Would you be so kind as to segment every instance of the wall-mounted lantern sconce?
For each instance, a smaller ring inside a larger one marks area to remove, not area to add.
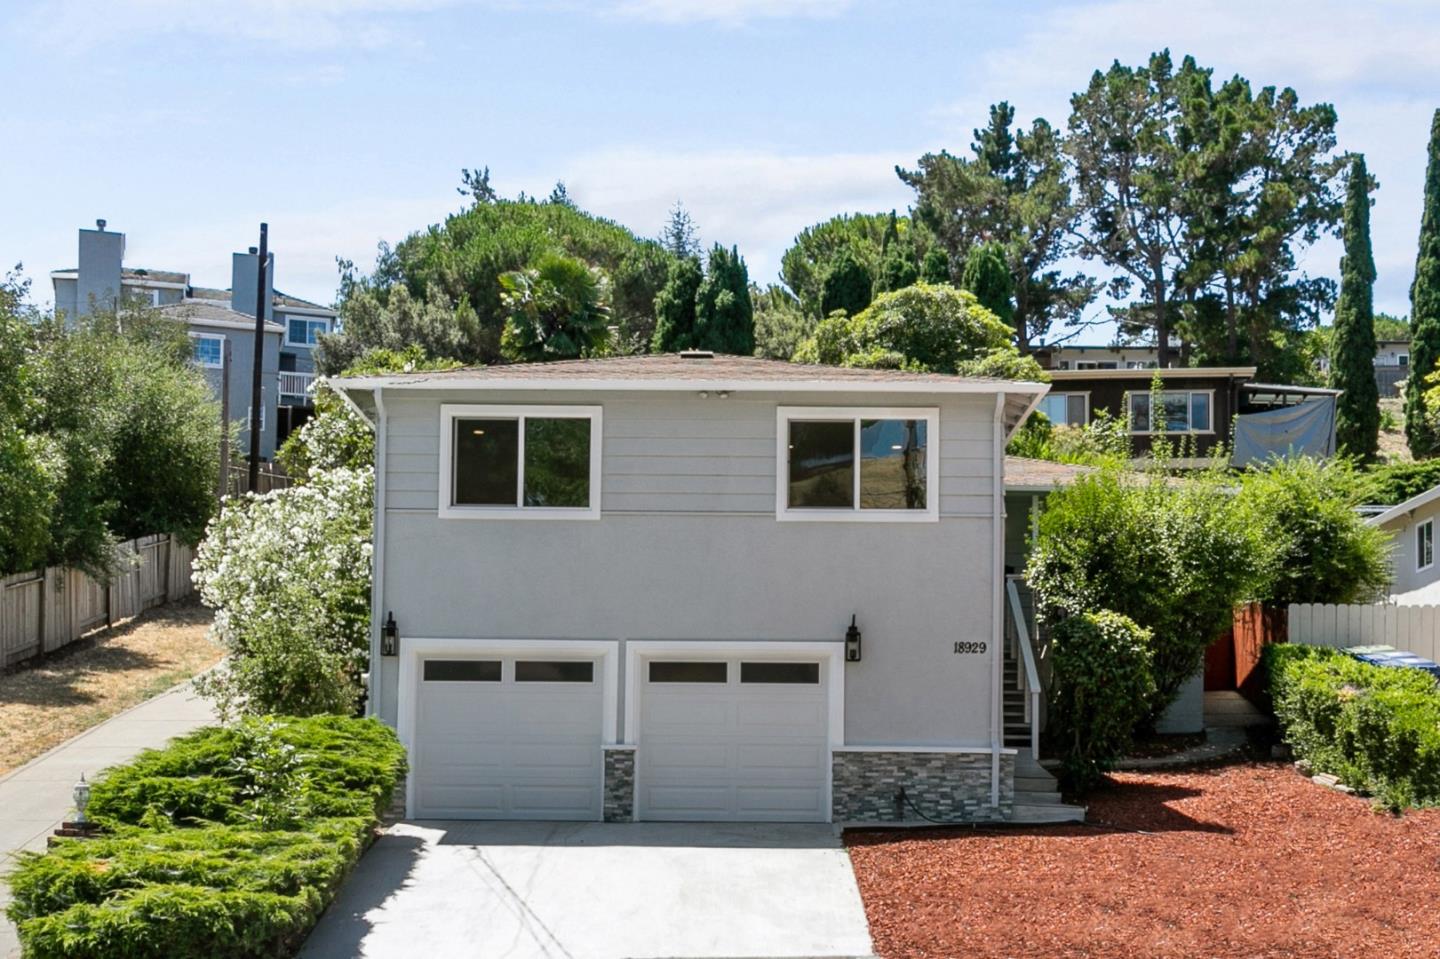
[[[862,638],[861,633],[856,624],[856,617],[852,613],[852,621],[845,634],[845,658],[847,662],[859,662],[861,658],[861,644]]]
[[[387,620],[382,628],[381,643],[381,654],[385,657],[393,657],[398,655],[399,634],[397,625],[392,612],[387,614]]]

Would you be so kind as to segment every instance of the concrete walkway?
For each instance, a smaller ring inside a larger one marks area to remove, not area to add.
[[[44,850],[47,837],[72,810],[72,788],[82,773],[89,779],[107,767],[126,761],[144,748],[161,746],[170,739],[216,720],[211,705],[195,696],[187,682],[105,721],[22,766],[0,780],[0,847],[6,861],[0,869],[9,869],[9,861],[19,850]],[[0,957],[18,957],[19,946],[13,926],[0,915]],[[9,890],[0,882],[0,909],[9,902]]]
[[[410,957],[510,959],[645,959],[652,957],[867,957],[872,951],[867,921],[847,854],[829,825],[524,823],[418,821],[397,824],[365,855],[301,952],[301,959],[406,959]]]

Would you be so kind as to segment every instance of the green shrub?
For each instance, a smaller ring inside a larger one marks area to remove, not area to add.
[[[257,957],[290,954],[319,916],[368,843],[375,824],[405,768],[403,751],[392,732],[376,721],[326,716],[245,721],[241,726],[205,728],[106,773],[94,786],[89,813],[108,830],[100,839],[66,841],[44,854],[24,854],[9,879],[13,900],[7,912],[18,927],[27,957]]]
[[[1263,656],[1270,693],[1286,742],[1316,770],[1327,772],[1392,809],[1440,803],[1440,690],[1431,676],[1423,671],[1372,666],[1337,650],[1282,644],[1265,647]]]
[[[1052,633],[1052,660],[1055,678],[1049,691],[1047,734],[1062,759],[1062,780],[1067,788],[1081,792],[1093,785],[1107,767],[1127,751],[1136,725],[1145,717],[1153,691],[1151,633],[1122,614],[1104,611],[1074,616],[1057,624]]]

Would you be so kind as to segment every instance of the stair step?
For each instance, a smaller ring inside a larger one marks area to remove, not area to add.
[[[1036,804],[1054,805],[1063,803],[1059,793],[1052,790],[1022,790],[1016,789],[1014,796],[1014,802],[1021,805]]]
[[[1011,822],[1022,824],[1035,824],[1077,822],[1083,822],[1085,818],[1086,808],[1064,804],[1029,803],[1018,803],[1013,804]]]
[[[1054,792],[1057,788],[1057,782],[1054,777],[1047,775],[1043,776],[1033,775],[1021,776],[1017,775],[1014,779],[1014,787],[1018,796],[1022,792],[1040,791],[1047,792]]]

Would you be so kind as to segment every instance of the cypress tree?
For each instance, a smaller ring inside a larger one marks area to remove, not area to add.
[[[848,315],[853,316],[864,310],[870,303],[873,295],[874,279],[867,268],[849,249],[845,249],[833,261],[822,282],[821,303],[821,316],[829,316],[834,310],[844,310]]]
[[[947,284],[952,282],[948,256],[938,243],[932,243],[922,261],[920,269],[921,278],[924,282],[934,284]]]
[[[657,323],[651,344],[652,352],[661,353],[674,352],[695,346],[696,296],[703,279],[700,263],[696,258],[687,256],[676,259],[669,268],[665,285],[655,297],[654,305]]]
[[[1440,452],[1440,433],[1434,420],[1436,410],[1427,410],[1424,397],[1426,376],[1435,371],[1440,363],[1440,110],[1436,110],[1432,121],[1416,269],[1411,289],[1411,325],[1410,370],[1406,386],[1405,418],[1407,439],[1411,452],[1417,459],[1431,457]]]
[[[1376,275],[1370,239],[1370,179],[1363,156],[1356,156],[1351,165],[1343,217],[1344,252],[1341,263],[1341,285],[1336,310],[1332,343],[1331,386],[1343,391],[1338,400],[1336,426],[1337,444],[1340,452],[1367,461],[1373,461],[1377,454],[1380,417],[1378,389],[1373,371],[1376,348],[1373,311],[1373,286]]]
[[[696,293],[694,346],[722,353],[747,356],[755,353],[753,307],[749,290],[748,270],[737,248],[726,249],[718,244],[710,251],[706,274]]]
[[[982,306],[988,309],[1007,326],[1014,327],[1013,281],[1000,247],[992,242],[974,246],[968,253],[962,274],[961,287],[973,293]]]

